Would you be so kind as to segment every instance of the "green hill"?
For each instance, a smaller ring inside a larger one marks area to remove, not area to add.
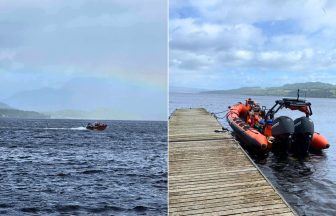
[[[45,118],[49,118],[49,116],[47,115],[42,114],[37,112],[31,111],[25,111],[14,109],[12,109],[0,108],[0,118],[31,118],[35,119]]]
[[[307,82],[305,83],[300,83],[288,84],[278,87],[260,88],[262,87],[245,87],[237,89],[225,90],[220,90],[201,92],[204,93],[227,94],[247,95],[260,96],[275,96],[292,97],[296,97],[298,88],[301,93],[300,95],[304,94],[308,97],[327,98],[336,98],[336,85],[326,83],[318,82]]]
[[[0,102],[0,118],[49,118],[49,116],[47,115],[32,111],[26,111],[15,109],[4,103]]]

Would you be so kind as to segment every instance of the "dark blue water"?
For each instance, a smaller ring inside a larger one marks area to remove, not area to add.
[[[254,158],[258,165],[266,176],[267,176],[284,197],[289,204],[296,210],[299,215],[336,215],[336,132],[336,99],[329,99],[313,98],[308,100],[312,103],[313,116],[312,116],[315,126],[315,130],[321,133],[329,140],[331,147],[319,155],[312,155],[305,161],[299,161],[294,158],[290,158],[283,160],[279,160],[271,153],[265,162],[265,160],[261,161],[256,158]],[[170,94],[170,113],[177,108],[203,107],[212,112],[218,112],[227,110],[227,107],[240,101],[244,101],[248,96],[243,96],[212,94],[178,94]],[[251,97],[269,108],[273,105],[277,97],[266,96]],[[287,115],[294,119],[304,114],[297,111],[282,111],[278,115]],[[225,118],[219,120],[225,128],[230,128]],[[224,116],[224,113],[217,116]]]
[[[103,132],[88,131],[83,127],[88,121],[72,120],[28,120],[0,119],[0,214],[11,215],[58,215],[62,214],[79,215],[165,215],[167,211],[167,167],[166,163],[167,149],[167,122],[113,121],[102,121],[110,126]]]

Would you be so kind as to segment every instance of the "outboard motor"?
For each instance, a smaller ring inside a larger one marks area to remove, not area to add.
[[[274,120],[272,128],[272,135],[275,139],[272,145],[272,152],[276,154],[285,155],[287,154],[294,130],[294,121],[290,118],[286,116],[280,116]]]
[[[294,124],[295,130],[293,137],[292,150],[294,154],[300,157],[304,157],[308,155],[309,146],[313,136],[314,132],[314,124],[310,118],[303,116],[305,117],[301,117],[294,120]]]

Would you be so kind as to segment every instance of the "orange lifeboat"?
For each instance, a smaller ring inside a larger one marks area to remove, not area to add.
[[[318,150],[318,151],[329,148],[330,145],[326,138],[314,131],[314,125],[311,119],[309,118],[312,114],[311,103],[298,97],[297,99],[289,98],[285,98],[276,101],[275,105],[266,112],[266,107],[260,108],[259,104],[249,98],[247,99],[245,104],[240,102],[230,107],[226,117],[229,124],[238,137],[246,147],[253,150],[258,153],[264,154],[271,150],[273,153],[281,155],[284,154],[291,153],[299,157],[306,156],[309,150]],[[275,118],[275,114],[282,108],[287,108],[291,110],[298,110],[306,114],[305,115],[294,120],[286,116],[282,116]]]
[[[92,124],[90,123],[87,124],[86,129],[91,130],[95,130],[102,131],[106,129],[107,127],[107,125],[103,123],[100,123],[96,122]]]

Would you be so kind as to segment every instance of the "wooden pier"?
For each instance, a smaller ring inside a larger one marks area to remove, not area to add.
[[[234,139],[229,132],[222,130],[222,127],[214,117],[204,109],[178,109],[171,116],[169,122],[169,175],[168,179],[169,191],[169,215],[297,215],[264,176],[246,153]]]

